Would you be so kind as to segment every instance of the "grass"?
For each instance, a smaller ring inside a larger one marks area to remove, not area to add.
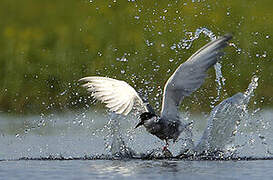
[[[179,64],[183,62],[195,51],[210,39],[203,35],[193,43],[189,49],[182,49],[175,51],[170,48],[173,44],[177,44],[181,39],[189,38],[189,32],[194,32],[201,27],[206,27],[218,36],[228,33],[232,33],[234,37],[232,41],[238,48],[228,47],[222,63],[222,69],[226,82],[221,94],[221,100],[246,89],[253,74],[257,74],[260,78],[259,85],[254,100],[254,107],[272,107],[273,77],[272,49],[273,43],[273,27],[272,8],[270,0],[253,1],[244,0],[240,1],[231,1],[227,0],[219,1],[214,0],[204,1],[178,1],[108,1],[62,0],[58,1],[28,0],[21,1],[9,0],[0,0],[0,46],[1,50],[0,59],[0,110],[3,112],[29,114],[50,113],[54,111],[63,111],[85,107],[92,102],[86,93],[79,85],[77,80],[87,75],[99,75],[112,77],[125,80],[134,86],[147,92],[150,101],[159,108],[154,100],[161,101],[160,95],[166,81]],[[210,111],[211,97],[216,97],[215,71],[209,70],[209,77],[200,90],[184,101],[183,108],[189,108],[193,111]],[[120,61],[123,57],[127,61]]]

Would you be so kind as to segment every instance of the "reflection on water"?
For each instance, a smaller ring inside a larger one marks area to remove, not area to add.
[[[91,161],[7,161],[1,162],[0,178],[9,179],[58,179],[62,180],[73,179],[126,179],[130,178],[131,180],[138,179],[157,179],[161,180],[168,179],[203,179],[207,180],[216,179],[250,179],[272,179],[272,171],[273,161],[195,161],[184,161],[162,160],[153,160],[149,161],[137,160],[117,160],[113,161],[107,160],[95,160]]]
[[[138,161],[132,160],[130,161],[98,161],[95,163],[93,163],[87,167],[91,172],[95,172],[99,174],[118,174],[124,176],[130,176],[154,174],[163,175],[167,173],[171,173],[174,175],[180,172],[182,167],[183,167],[184,171],[190,171],[192,162],[188,162],[166,161]]]

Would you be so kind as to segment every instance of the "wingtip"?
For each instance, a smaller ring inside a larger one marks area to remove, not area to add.
[[[232,39],[233,35],[230,33],[228,33],[224,35],[223,37],[226,41],[230,41],[228,40]]]
[[[85,81],[86,81],[86,78],[88,77],[84,77],[80,79],[79,78],[78,82]]]
[[[82,78],[77,81],[79,82],[83,81],[83,78]]]
[[[88,77],[84,77],[78,80],[78,82],[85,81],[85,82],[90,81],[96,77],[94,76],[86,76]]]

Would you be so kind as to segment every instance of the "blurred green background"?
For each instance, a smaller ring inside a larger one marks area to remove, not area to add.
[[[272,0],[220,0],[164,1],[110,0],[112,1],[94,0],[0,0],[0,7],[0,111],[15,114],[33,114],[69,111],[81,108],[90,108],[92,100],[83,88],[79,87],[78,79],[90,75],[98,75],[116,78],[126,81],[147,95],[153,105],[160,109],[161,96],[164,84],[179,64],[183,62],[195,51],[210,40],[203,34],[188,49],[170,48],[175,44],[192,37],[197,29],[204,27],[210,30],[217,36],[232,33],[234,37],[232,41],[236,47],[227,47],[225,56],[222,63],[222,71],[226,81],[221,93],[221,100],[246,89],[251,78],[255,74],[260,77],[259,85],[252,103],[251,107],[272,108],[273,76],[272,50],[273,42],[273,11]],[[217,96],[214,68],[209,71],[209,76],[201,89],[183,102],[182,108],[189,109],[193,112],[206,112],[210,111],[211,100]]]

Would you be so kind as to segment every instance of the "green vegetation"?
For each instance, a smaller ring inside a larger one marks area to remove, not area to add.
[[[273,45],[273,20],[272,15],[273,9],[271,0],[247,0],[233,1],[229,0],[161,1],[151,0],[147,1],[97,0],[90,1],[82,0],[24,0],[20,1],[12,0],[0,0],[0,49],[0,110],[4,112],[28,114],[29,113],[46,113],[80,108],[91,103],[87,93],[79,85],[77,80],[82,77],[90,75],[101,75],[125,80],[139,89],[150,92],[149,97],[153,102],[153,97],[160,101],[161,93],[165,82],[178,65],[184,61],[195,51],[207,42],[209,38],[203,35],[193,43],[189,49],[172,50],[170,47],[181,40],[191,36],[188,32],[194,32],[201,27],[206,27],[218,36],[231,32],[234,36],[232,41],[238,48],[230,47],[226,48],[227,55],[223,58],[222,69],[226,81],[221,93],[221,100],[238,92],[245,90],[253,74],[257,74],[260,78],[259,85],[254,99],[258,107],[272,107],[273,77],[272,49]],[[184,102],[184,108],[188,106],[194,111],[210,111],[210,97],[217,97],[214,69],[212,69],[204,86]]]

